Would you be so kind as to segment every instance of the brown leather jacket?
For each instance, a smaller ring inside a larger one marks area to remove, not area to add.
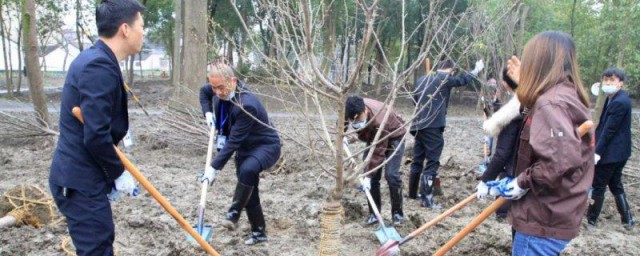
[[[571,82],[565,80],[540,95],[530,113],[525,119],[519,139],[515,173],[520,187],[529,189],[528,193],[520,200],[512,201],[509,216],[509,220],[515,230],[528,235],[568,240],[572,239],[578,235],[583,215],[587,207],[587,193],[592,183],[594,172],[594,149],[592,144],[593,130],[581,138],[577,133],[577,127],[590,118],[589,109],[581,103]]]
[[[366,170],[371,170],[385,161],[385,154],[388,147],[389,141],[401,138],[406,133],[405,122],[397,113],[394,109],[391,109],[392,113],[390,114],[379,139],[383,139],[374,147],[374,152]],[[386,114],[386,108],[382,102],[373,99],[363,98],[365,105],[368,110],[367,122],[367,126],[357,133],[360,140],[371,144]]]

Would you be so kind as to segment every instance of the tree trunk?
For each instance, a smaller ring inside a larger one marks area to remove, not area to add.
[[[574,36],[575,20],[575,14],[577,2],[577,0],[573,0],[573,2],[570,19],[570,33],[572,37]]]
[[[127,71],[127,82],[130,86],[131,85],[133,84],[134,76],[134,67],[135,55],[131,55],[130,57],[129,55],[129,61],[128,65],[129,67]]]
[[[11,73],[8,71],[9,67],[9,63],[8,58],[10,58],[10,56],[8,56],[6,40],[8,37],[5,36],[5,31],[4,18],[2,14],[2,8],[4,4],[1,0],[0,3],[0,35],[2,42],[3,52],[3,56],[5,71],[5,76],[7,88],[7,95],[12,98],[12,91],[8,88],[10,88],[11,79],[9,75]],[[9,47],[11,47],[10,44],[10,40],[9,43]]]
[[[182,14],[182,22],[183,32],[189,31],[184,33],[181,47],[181,51],[184,56],[182,60],[175,66],[174,71],[179,67],[183,69],[180,73],[189,75],[177,80],[174,77],[176,89],[173,94],[175,101],[186,104],[195,108],[199,107],[198,98],[198,92],[203,80],[206,76],[206,66],[207,56],[206,47],[201,47],[207,44],[207,36],[201,36],[207,34],[207,0],[192,0],[190,1],[184,1],[175,5],[181,7],[178,13]],[[185,17],[184,14],[190,14]]]
[[[324,0],[325,7],[327,5],[324,15],[324,29],[322,30],[324,34],[323,39],[324,55],[321,66],[324,74],[328,74],[331,68],[331,64],[335,58],[336,36],[336,20],[335,16],[336,10],[335,6],[336,2],[332,0]]]
[[[23,41],[24,39],[23,48],[26,58],[27,72],[29,83],[29,92],[38,116],[38,122],[44,126],[49,126],[49,119],[47,107],[47,101],[42,86],[42,73],[39,67],[37,32],[35,11],[35,0],[22,0],[23,26]]]
[[[143,73],[142,52],[141,50],[138,55],[139,56],[139,60],[140,68],[139,67],[140,74],[140,78],[142,79],[144,75]]]
[[[374,77],[375,82],[374,82],[376,90],[375,92],[376,96],[380,95],[382,90],[382,79],[383,77],[381,73],[382,73],[382,69],[384,60],[383,55],[383,51],[384,51],[381,45],[377,44],[375,45],[376,53],[376,58],[375,67],[376,73]]]
[[[525,43],[524,39],[525,35],[525,29],[526,19],[528,15],[529,8],[528,6],[524,6],[522,10],[519,25],[519,29],[518,40],[517,45],[514,50],[517,51],[513,54],[521,54],[522,51]],[[512,56],[506,56],[510,58]]]
[[[83,33],[79,24],[81,24],[81,12],[82,8],[81,4],[81,0],[76,0],[76,32],[78,47],[81,52],[83,51],[83,46],[82,39]]]
[[[21,92],[21,88],[23,76],[23,70],[26,70],[26,67],[23,67],[23,58],[22,51],[18,51],[18,67],[21,69],[18,73],[18,82],[17,86],[16,91],[19,95]],[[23,29],[22,21],[20,21],[19,24],[18,33],[17,48],[21,50],[22,44],[22,27]]]
[[[233,52],[234,46],[232,41],[230,40],[229,39],[227,43],[227,47],[226,56],[227,62],[229,65],[233,65]]]
[[[7,40],[8,46],[5,50],[8,57],[8,64],[5,68],[5,74],[7,81],[6,87],[7,89],[7,94],[9,97],[13,97],[13,65],[11,57],[12,56],[11,37],[11,19],[7,19],[8,23],[8,27],[4,22],[5,20],[4,18],[1,20],[3,29],[5,33],[6,38],[2,38]]]
[[[176,0],[175,5],[175,29],[173,53],[171,74],[173,86],[178,87],[182,80],[182,72],[183,68],[182,66],[183,54],[182,50],[183,42],[183,24],[184,10],[183,8],[184,0]]]

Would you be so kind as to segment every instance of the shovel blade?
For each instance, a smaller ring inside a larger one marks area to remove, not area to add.
[[[202,233],[198,234],[206,241],[209,242],[211,241],[213,228],[211,225],[205,225],[204,227],[203,225]],[[187,234],[187,240],[194,243],[198,243],[197,242],[194,237],[190,236],[192,235]],[[197,226],[194,226],[193,229],[197,231]]]
[[[384,229],[380,226],[375,232],[375,234],[380,243],[380,244],[384,244],[388,241],[391,240],[398,241],[402,239],[401,237],[395,228],[391,227],[385,227]]]

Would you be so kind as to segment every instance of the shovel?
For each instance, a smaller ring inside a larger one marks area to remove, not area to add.
[[[424,232],[429,228],[433,226],[442,220],[465,206],[476,199],[476,194],[474,193],[467,198],[446,211],[414,231],[405,237],[400,240],[387,241],[383,246],[376,251],[376,256],[384,256],[395,255],[399,253],[399,246],[400,246],[411,240]]]
[[[397,230],[393,227],[389,227],[385,226],[384,221],[373,199],[369,190],[367,189],[363,189],[372,208],[376,217],[381,225],[374,232],[381,245],[390,240],[398,240],[401,238]],[[356,165],[355,160],[352,156],[350,151],[348,147],[348,141],[344,140],[343,146],[348,158],[350,158],[353,164]]]
[[[140,184],[144,188],[145,188],[154,199],[177,221],[180,226],[193,236],[200,246],[210,255],[219,256],[219,254],[193,229],[180,213],[175,210],[175,209],[146,178],[126,157],[114,144],[114,149],[125,167],[130,173]],[[72,110],[73,115],[82,123],[84,123],[80,107],[74,107]]]
[[[207,187],[210,185],[206,182],[202,182],[201,193],[201,200],[200,198],[198,213],[199,213],[196,226],[193,227],[204,240],[210,241],[212,237],[212,231],[213,227],[210,225],[204,225],[204,215],[206,203]],[[215,134],[215,128],[213,125],[210,129],[205,169],[211,165]],[[187,240],[192,242],[196,242],[193,236],[187,235]]]

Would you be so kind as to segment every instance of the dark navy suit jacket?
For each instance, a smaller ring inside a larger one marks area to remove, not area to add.
[[[418,112],[411,126],[411,131],[416,131],[427,128],[442,128],[446,126],[446,115],[450,94],[452,88],[466,85],[473,79],[473,75],[469,73],[459,76],[453,76],[448,73],[442,72],[437,73],[424,76],[419,79],[417,85],[416,89],[413,94],[414,101],[419,105]]]
[[[598,126],[596,130],[596,147],[595,152],[602,157],[598,163],[599,164],[614,163],[626,161],[631,156],[631,132],[632,112],[631,103],[628,95],[625,90],[620,90],[612,97],[606,99],[602,112]]]
[[[97,41],[94,45],[80,54],[72,63],[69,69],[62,92],[59,127],[60,134],[52,163],[50,175],[50,182],[57,185],[93,193],[99,193],[107,191],[115,179],[121,175],[124,170],[123,165],[117,156],[114,147],[125,135],[128,129],[127,97],[123,82],[121,71],[116,57],[109,47],[101,41]],[[74,106],[79,106],[83,112],[84,125],[75,118],[71,111]]]
[[[243,82],[239,81],[234,98],[230,101],[226,101],[220,100],[215,97],[215,104],[216,128],[219,134],[227,136],[225,145],[212,162],[213,169],[221,170],[226,164],[234,152],[239,160],[252,156],[256,158],[261,164],[263,169],[267,169],[276,163],[280,156],[280,140],[276,130],[271,127],[267,112],[257,96],[250,91]],[[206,95],[207,98],[213,97],[213,91],[209,88],[210,94]],[[208,106],[202,105],[204,113]]]
[[[217,104],[218,98],[213,96],[215,96],[215,94],[209,83],[204,83],[200,89],[199,96],[199,100],[203,114],[203,116],[208,112],[214,112],[213,108],[214,104]]]

